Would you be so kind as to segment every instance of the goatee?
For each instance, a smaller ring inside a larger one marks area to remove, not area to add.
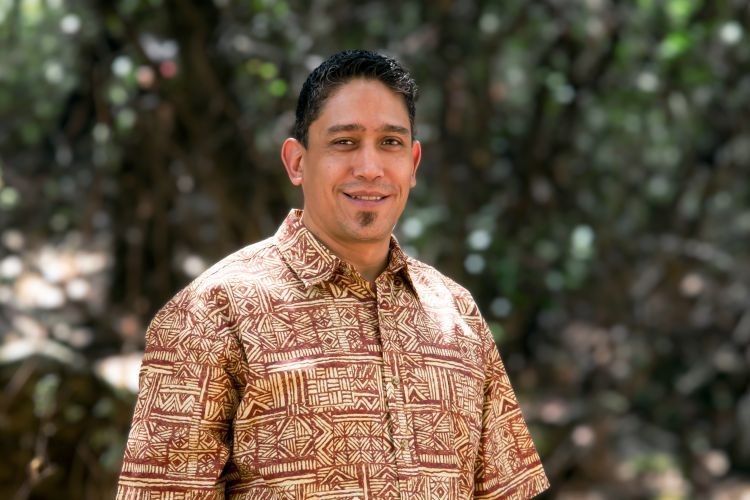
[[[366,227],[372,224],[375,220],[376,214],[372,212],[359,212],[357,215],[358,222],[361,227]]]

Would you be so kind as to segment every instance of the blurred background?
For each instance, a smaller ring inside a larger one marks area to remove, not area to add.
[[[11,499],[112,499],[134,402],[144,331],[152,315],[172,295],[222,255],[270,235],[300,197],[287,180],[277,151],[291,128],[297,93],[306,75],[329,54],[344,48],[374,48],[401,59],[421,84],[417,130],[424,152],[419,181],[396,233],[409,254],[434,265],[469,288],[490,323],[553,486],[544,498],[750,499],[750,138],[750,3],[746,0],[507,0],[291,1],[278,0],[0,0],[0,385],[0,497]]]

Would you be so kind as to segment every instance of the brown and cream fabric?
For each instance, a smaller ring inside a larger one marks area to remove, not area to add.
[[[374,289],[348,264],[338,259],[303,226],[300,211],[292,211],[275,236],[239,251],[219,262],[171,300],[156,316],[148,329],[146,350],[140,376],[140,389],[118,488],[118,499],[386,499],[419,500],[486,498],[530,498],[549,486],[491,334],[468,292],[432,268],[406,256],[393,239],[387,270],[376,280]]]

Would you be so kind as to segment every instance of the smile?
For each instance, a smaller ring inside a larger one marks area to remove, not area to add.
[[[359,191],[361,192],[343,192],[344,195],[351,200],[362,203],[373,203],[380,202],[384,200],[389,197],[389,195],[376,192]]]
[[[351,198],[356,200],[371,201],[379,201],[385,198],[385,196],[372,196],[354,195],[350,195],[346,194]]]

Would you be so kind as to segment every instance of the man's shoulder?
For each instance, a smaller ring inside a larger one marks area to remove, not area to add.
[[[276,246],[274,237],[270,237],[246,246],[230,254],[218,261],[198,276],[193,282],[194,288],[201,288],[218,282],[221,283],[239,281],[252,281],[275,271],[277,267],[283,264]]]
[[[472,295],[469,290],[430,265],[407,256],[408,272],[411,283],[419,299],[421,306],[430,316],[434,316],[441,325],[457,325],[465,338],[471,338],[490,345],[491,339],[487,334],[486,323]]]
[[[454,298],[468,301],[473,303],[474,300],[469,290],[431,265],[407,255],[408,270],[410,278],[415,286],[431,294],[436,293],[448,293]]]
[[[156,313],[150,323],[149,331],[168,331],[170,336],[186,337],[195,332],[206,337],[205,325],[212,322],[218,322],[225,325],[231,323],[232,312],[238,296],[251,296],[258,285],[283,274],[283,264],[273,237],[271,237],[237,250],[218,261],[171,297]],[[185,324],[195,325],[190,328],[181,328]],[[157,342],[153,334],[151,342]]]
[[[271,278],[280,276],[286,268],[276,246],[274,236],[246,246],[226,256],[209,267],[175,295],[172,300],[183,301],[199,298],[207,298],[219,292],[226,292],[235,287],[241,287],[250,288]]]

